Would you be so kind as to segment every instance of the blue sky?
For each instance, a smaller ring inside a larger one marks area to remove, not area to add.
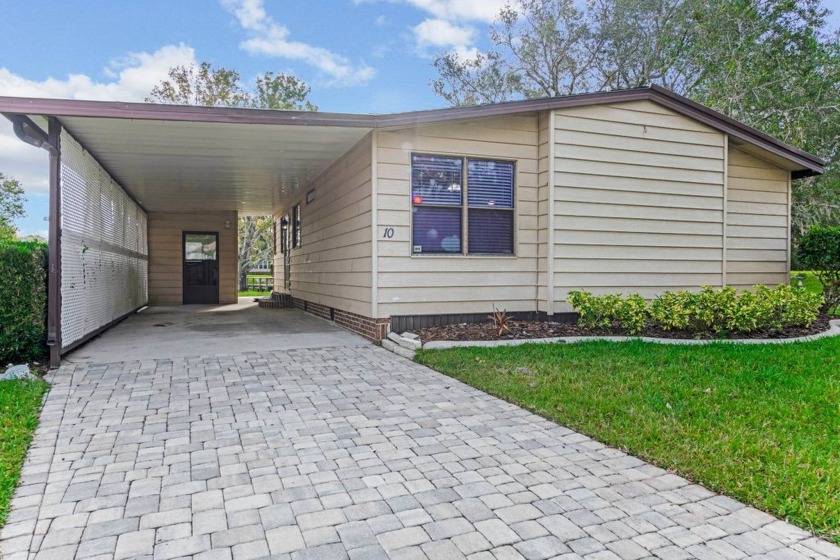
[[[172,65],[204,61],[238,70],[246,84],[265,71],[292,73],[312,85],[311,100],[323,111],[376,113],[444,107],[428,85],[435,75],[431,62],[433,54],[450,51],[468,53],[487,48],[487,27],[506,0],[321,0],[297,1],[265,0],[93,0],[74,2],[0,0],[0,95],[141,101]],[[17,223],[23,234],[46,231],[47,199],[47,152],[27,146],[12,136],[10,123],[0,118],[0,172],[19,178],[27,192],[28,216]],[[826,0],[823,5],[840,13],[840,0]],[[837,12],[831,19],[836,27],[840,22]]]

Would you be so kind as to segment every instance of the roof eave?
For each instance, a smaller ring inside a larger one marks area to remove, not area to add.
[[[659,86],[654,85],[649,87],[499,103],[392,114],[372,115],[302,111],[284,111],[236,108],[191,106],[141,103],[0,97],[0,113],[21,114],[39,114],[60,117],[83,117],[175,121],[307,126],[377,128],[396,128],[484,117],[498,116],[582,106],[645,100],[651,100],[732,136],[758,146],[801,167],[793,172],[801,177],[822,174],[825,169],[825,161],[711,109]]]

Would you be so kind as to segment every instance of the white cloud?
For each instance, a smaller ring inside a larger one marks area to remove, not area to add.
[[[454,47],[471,44],[475,34],[475,29],[468,26],[458,26],[453,24],[448,21],[440,19],[427,19],[422,22],[413,28],[414,33],[419,46],[446,47]]]
[[[475,29],[470,26],[460,26],[443,19],[426,19],[412,29],[415,39],[418,51],[421,56],[426,56],[430,50],[437,52],[443,50],[457,53],[462,60],[474,58],[478,52],[476,48],[471,46],[475,36]]]
[[[471,21],[489,23],[493,22],[509,0],[386,0],[392,3],[402,3],[410,5],[436,18],[451,21],[458,21],[467,22]],[[382,0],[355,0],[356,4],[377,2]]]
[[[30,80],[15,74],[5,68],[0,68],[0,95],[13,96],[100,100],[142,101],[156,84],[167,77],[168,68],[177,65],[187,65],[195,62],[195,52],[191,47],[181,44],[164,46],[153,53],[131,53],[121,59],[112,61],[104,72],[113,80],[98,82],[83,74],[70,74],[64,79],[48,78],[43,81]]]
[[[492,23],[509,0],[404,0],[409,4],[438,18],[457,21],[476,21],[488,23]]]
[[[63,79],[49,77],[43,81],[31,80],[0,67],[0,95],[22,97],[129,101],[142,101],[161,80],[166,79],[169,68],[178,65],[187,65],[195,62],[195,52],[191,47],[181,44],[164,46],[152,53],[131,53],[119,60],[112,61],[104,72],[111,80],[98,81],[84,74],[71,74]],[[0,117],[0,171],[19,180],[27,193],[48,193],[48,159],[47,152],[24,143],[14,135],[11,123]]]
[[[263,0],[222,0],[222,4],[233,13],[243,29],[250,33],[251,37],[240,44],[240,48],[250,53],[304,61],[330,77],[335,84],[346,85],[357,85],[367,83],[375,74],[375,69],[363,64],[354,65],[349,59],[325,49],[302,42],[289,40],[290,32],[288,28],[276,22],[265,12]]]
[[[488,24],[494,21],[504,7],[508,4],[509,0],[354,0],[356,4],[382,2],[406,4],[426,13],[429,17],[411,29],[415,39],[416,51],[419,56],[428,56],[430,51],[455,53],[463,60],[475,58],[479,51],[474,45],[477,38],[476,28],[469,24]]]

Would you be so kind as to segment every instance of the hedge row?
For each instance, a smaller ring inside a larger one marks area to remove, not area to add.
[[[41,242],[11,241],[0,242],[0,366],[13,362],[24,362],[41,359],[46,351],[46,308],[47,246]]]
[[[695,334],[714,333],[720,335],[731,333],[779,332],[789,327],[808,327],[818,319],[824,299],[822,295],[810,293],[804,289],[782,284],[774,288],[758,285],[754,289],[738,292],[731,287],[717,288],[705,286],[698,292],[665,292],[650,303],[637,293],[624,297],[619,294],[599,296],[583,291],[569,292],[568,301],[579,315],[579,324],[585,328],[598,329],[617,327],[631,334],[639,334],[649,327],[672,331],[683,331]]]

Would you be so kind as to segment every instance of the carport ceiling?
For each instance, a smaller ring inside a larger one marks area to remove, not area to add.
[[[372,128],[351,126],[316,126],[124,119],[63,116],[60,121],[149,212],[203,212],[235,210],[245,214],[269,213],[309,184],[315,177],[366,135]]]

